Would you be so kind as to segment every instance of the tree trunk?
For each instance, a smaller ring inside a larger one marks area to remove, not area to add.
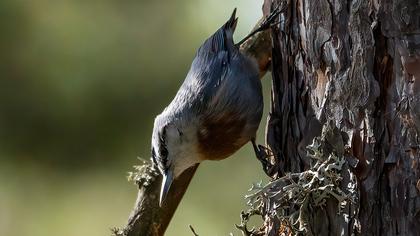
[[[265,16],[282,2],[286,2],[288,10],[280,15],[280,25],[272,29],[273,48],[272,55],[272,101],[267,130],[267,143],[274,155],[272,162],[278,165],[278,177],[282,177],[273,186],[281,187],[294,185],[295,181],[317,183],[318,189],[310,189],[309,193],[300,198],[303,187],[294,188],[298,193],[293,192],[301,201],[289,202],[287,207],[280,204],[274,205],[260,195],[260,203],[265,207],[277,207],[276,211],[258,208],[265,221],[265,226],[259,231],[267,235],[277,235],[281,232],[309,235],[420,235],[420,60],[420,1],[412,0],[265,0],[264,11]],[[346,160],[339,163],[339,176],[325,176],[332,184],[322,186],[325,178],[314,177],[316,169],[331,174],[330,170],[320,168],[322,161],[314,165],[314,158],[318,154],[326,163],[336,167],[337,160]],[[282,176],[289,172],[303,174]],[[323,194],[329,195],[325,198],[318,198]],[[272,201],[281,201],[273,196]],[[325,202],[317,204],[317,199]],[[266,189],[259,191],[273,191]]]

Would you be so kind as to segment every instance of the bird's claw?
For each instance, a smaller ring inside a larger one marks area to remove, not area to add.
[[[257,145],[253,139],[252,142],[257,159],[260,161],[263,167],[264,172],[269,176],[273,178],[277,172],[278,166],[277,164],[273,164],[270,160],[274,155],[272,151],[269,148],[262,145]]]
[[[260,31],[270,28],[270,27],[279,23],[279,21],[276,22],[275,19],[283,10],[283,7],[277,6],[270,14],[270,15],[265,18],[258,28],[260,29]]]
[[[245,41],[257,33],[268,29],[273,26],[277,25],[280,21],[278,19],[276,22],[276,17],[283,11],[285,10],[285,4],[281,4],[283,5],[278,6],[263,20],[261,24],[249,34],[239,42],[235,45],[239,46],[242,45]]]

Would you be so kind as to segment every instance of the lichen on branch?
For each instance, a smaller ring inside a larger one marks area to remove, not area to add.
[[[350,180],[345,188],[342,187],[342,175],[344,171],[349,170],[343,150],[337,150],[326,140],[331,140],[331,135],[339,135],[331,125],[325,125],[321,137],[317,137],[313,139],[313,143],[307,147],[308,155],[312,158],[313,162],[308,170],[300,173],[289,173],[282,177],[272,181],[263,186],[262,183],[253,184],[250,190],[250,194],[246,196],[247,202],[249,209],[241,214],[241,224],[236,227],[241,230],[243,234],[248,236],[271,235],[315,235],[311,226],[315,215],[316,210],[323,210],[327,205],[327,201],[334,200],[337,204],[337,215],[343,215],[343,209],[350,203],[354,203],[357,199],[357,182],[355,176],[350,173]],[[247,223],[249,218],[254,215],[259,215],[263,217],[264,223],[258,230],[254,229],[248,230]],[[342,145],[338,145],[339,149],[344,147]],[[273,230],[281,232],[272,232]]]
[[[146,187],[150,185],[153,180],[160,174],[155,166],[150,163],[143,160],[141,161],[143,162],[139,165],[132,166],[136,170],[132,172],[128,172],[128,176],[127,177],[128,181],[133,182],[140,187],[142,186]]]

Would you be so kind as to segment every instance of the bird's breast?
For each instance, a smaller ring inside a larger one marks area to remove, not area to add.
[[[226,158],[235,152],[250,140],[251,136],[245,132],[247,125],[247,119],[235,119],[233,115],[227,114],[222,115],[214,116],[204,120],[197,131],[198,142],[199,146],[198,150],[203,159],[208,160],[220,160]]]

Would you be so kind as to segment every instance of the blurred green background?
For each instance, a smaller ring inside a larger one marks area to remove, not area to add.
[[[150,137],[154,118],[170,101],[186,75],[196,50],[203,41],[226,21],[234,7],[238,7],[239,22],[235,39],[239,40],[250,30],[261,15],[262,1],[250,0],[179,0],[175,1],[149,0],[60,0],[0,0],[0,236],[43,236],[47,235],[76,236],[87,235],[91,236],[110,235],[110,227],[124,225],[136,197],[136,187],[126,181],[127,171],[140,162],[137,157],[149,159]],[[207,162],[201,165],[168,230],[166,235],[192,235],[187,224],[192,224],[200,235],[228,235],[230,231],[239,235],[233,224],[239,222],[239,214],[245,203],[243,197],[252,183],[265,178],[251,148],[248,144],[232,158],[219,162]],[[268,109],[270,82],[267,77],[264,81],[266,111]],[[265,124],[264,117],[258,140],[262,143]]]

